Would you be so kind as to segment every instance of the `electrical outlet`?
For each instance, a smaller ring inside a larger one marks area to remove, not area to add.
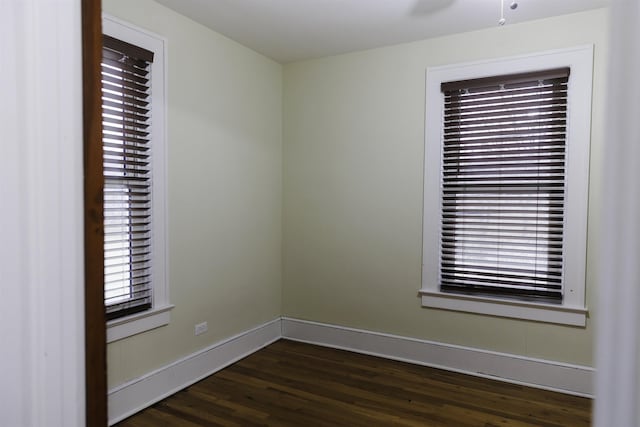
[[[200,335],[208,331],[208,326],[207,322],[201,322],[203,323],[196,324],[195,327],[195,336]]]

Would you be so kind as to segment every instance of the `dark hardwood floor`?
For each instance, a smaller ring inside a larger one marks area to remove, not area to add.
[[[368,426],[527,427],[589,427],[591,416],[591,400],[374,357],[284,340],[280,340],[229,367],[119,423],[117,427],[208,426],[294,426],[299,427],[322,426]]]

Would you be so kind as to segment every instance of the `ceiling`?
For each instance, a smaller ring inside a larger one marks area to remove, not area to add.
[[[277,61],[283,63],[424,39],[432,37],[497,26],[500,18],[501,0],[155,0],[160,3],[240,43]],[[512,10],[508,7],[512,0],[505,0],[505,25],[608,6],[611,0],[518,0],[518,9]]]

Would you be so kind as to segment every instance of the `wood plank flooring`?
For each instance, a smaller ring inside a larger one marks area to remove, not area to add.
[[[280,340],[229,367],[119,423],[117,427],[274,426],[310,427],[315,426],[349,426],[506,427],[588,427],[591,419],[591,400],[369,356],[290,341]]]

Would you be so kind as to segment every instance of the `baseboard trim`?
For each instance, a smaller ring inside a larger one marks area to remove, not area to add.
[[[271,321],[214,344],[209,347],[178,360],[166,366],[111,389],[108,394],[109,416],[109,422],[110,426],[210,375],[270,344],[281,338],[281,319],[277,318]]]
[[[585,397],[593,398],[593,379],[594,369],[588,366],[574,365],[557,362],[434,342],[333,325],[282,317],[282,338],[377,356],[432,367],[554,391]]]
[[[574,395],[592,398],[594,368],[483,350],[328,324],[284,317],[271,321],[216,343],[206,348],[110,390],[108,397],[110,426],[253,353],[281,338],[329,347],[472,375]]]

